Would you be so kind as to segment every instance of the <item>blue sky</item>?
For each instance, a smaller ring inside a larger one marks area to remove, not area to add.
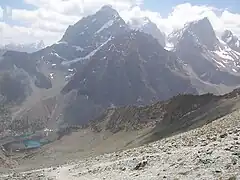
[[[39,40],[43,40],[50,44],[57,41],[62,35],[67,27],[83,17],[95,12],[104,4],[111,4],[117,9],[125,21],[129,20],[132,18],[138,18],[147,17],[159,27],[163,31],[167,34],[175,29],[180,28],[186,23],[204,17],[208,17],[214,28],[219,34],[225,29],[229,29],[239,36],[240,36],[240,0],[189,0],[191,1],[178,0],[78,0],[0,0],[0,25],[1,37],[0,44],[7,43],[11,40],[27,43]],[[7,14],[6,8],[10,6],[11,13]],[[143,3],[140,7],[132,5],[138,4],[139,1]],[[4,15],[1,19],[1,9],[4,9]]]
[[[33,9],[36,8],[32,5],[31,5],[24,3],[24,0],[0,0],[0,6],[4,7],[9,6],[13,8],[29,9]]]

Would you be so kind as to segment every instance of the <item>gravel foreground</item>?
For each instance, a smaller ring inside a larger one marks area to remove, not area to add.
[[[197,129],[159,141],[140,147],[119,152],[112,153],[86,159],[74,164],[68,164],[61,166],[25,172],[21,173],[17,173],[0,176],[0,180],[76,180],[132,180],[159,180],[163,179],[176,180],[196,180],[240,180],[240,111],[237,111],[216,121]]]

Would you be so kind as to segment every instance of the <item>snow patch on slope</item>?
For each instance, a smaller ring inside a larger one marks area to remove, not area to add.
[[[74,59],[75,60],[67,61],[63,61],[61,64],[65,66],[68,66],[74,63],[83,61],[87,59],[89,59],[94,55],[96,55],[94,54],[98,51],[112,39],[112,37],[108,37],[110,38],[97,48],[88,54],[87,56]]]
[[[78,46],[71,46],[73,47],[78,51],[83,51],[84,49],[82,47]]]
[[[227,51],[221,50],[219,51],[214,51],[214,53],[220,57],[220,58],[229,60],[234,61],[234,59],[228,54],[230,53],[225,52]]]
[[[236,69],[232,69],[232,71],[237,73],[237,70]]]
[[[169,42],[167,42],[164,48],[164,49],[168,51],[172,51],[174,48],[174,44]]]
[[[235,43],[236,47],[240,47],[240,43],[239,40]]]
[[[217,64],[225,68],[226,67],[223,63],[216,60],[214,60]],[[219,67],[219,66],[218,65],[218,67]]]
[[[97,35],[99,33],[105,29],[106,29],[113,25],[114,21],[115,20],[110,20],[102,26],[96,33]]]
[[[228,43],[232,40],[232,37],[227,37],[226,40],[227,44]]]
[[[67,46],[68,42],[64,41],[60,41],[55,43],[56,44],[66,44]]]

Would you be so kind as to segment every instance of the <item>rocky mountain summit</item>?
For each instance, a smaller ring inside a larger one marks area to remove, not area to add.
[[[168,37],[170,41],[171,42],[175,44],[175,46],[181,46],[180,44],[185,42],[194,43],[197,45],[202,45],[208,49],[209,50],[213,51],[217,45],[218,44],[218,40],[216,36],[212,26],[208,19],[209,18],[203,18],[203,19],[185,24],[184,28],[176,31],[169,35],[169,37]]]
[[[111,37],[113,37],[118,34],[120,34],[128,30],[127,26],[123,19],[119,16],[118,12],[109,6],[103,6],[99,11],[92,15],[83,18],[75,24],[68,27],[65,33],[60,41],[36,53],[36,55],[40,57],[44,60],[53,63],[66,65],[70,65],[77,62],[82,62],[83,64],[85,60],[89,58],[97,52],[99,48],[100,48],[109,41]]]
[[[217,85],[223,84],[229,86],[235,86],[239,84],[239,76],[238,71],[240,53],[232,49],[225,43],[217,38],[211,24],[207,18],[204,19],[186,24],[184,28],[177,31],[168,36],[168,40],[175,45],[174,51],[184,62],[188,70],[196,75],[198,79],[212,84]]]

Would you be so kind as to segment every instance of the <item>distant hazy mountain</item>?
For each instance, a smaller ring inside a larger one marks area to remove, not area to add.
[[[149,18],[145,17],[143,18],[132,18],[129,22],[130,28],[144,32],[151,35],[158,40],[160,44],[164,47],[165,47],[165,34],[159,30],[159,29],[156,24],[153,23]]]
[[[43,41],[39,41],[39,42],[27,44],[13,44],[15,43],[8,44],[2,47],[1,48],[1,49],[8,50],[23,52],[25,52],[32,53],[40,50],[44,48],[45,46]]]
[[[229,45],[233,50],[240,52],[240,41],[237,36],[236,36],[229,30],[225,30],[221,37],[223,41]]]

